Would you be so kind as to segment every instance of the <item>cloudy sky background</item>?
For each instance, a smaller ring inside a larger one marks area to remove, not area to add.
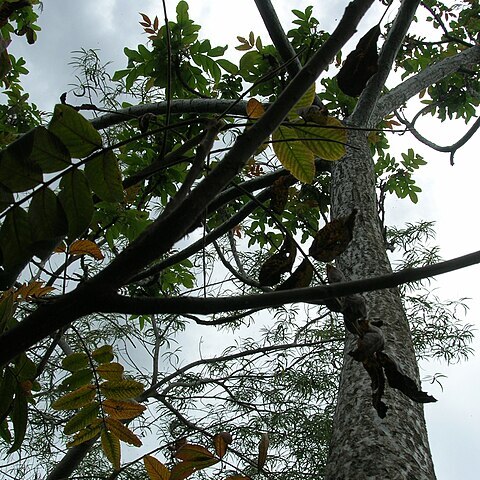
[[[160,1],[133,2],[126,0],[46,0],[39,21],[42,30],[35,46],[27,45],[24,38],[14,38],[10,51],[26,59],[30,74],[22,81],[32,100],[43,110],[50,112],[62,93],[71,89],[75,82],[73,66],[69,65],[72,59],[72,52],[81,48],[97,50],[103,62],[111,62],[110,73],[125,67],[124,46],[134,48],[147,40],[139,25],[139,11],[163,19]],[[411,146],[429,162],[416,176],[417,183],[423,190],[417,206],[406,200],[399,201],[393,198],[388,201],[387,224],[401,226],[407,221],[436,220],[437,241],[444,259],[448,259],[478,250],[479,165],[479,133],[456,154],[454,167],[450,166],[448,155],[429,150],[407,135],[391,140],[404,152]],[[449,366],[443,363],[431,362],[421,364],[421,376],[425,377],[440,372],[448,376],[442,382],[443,390],[437,385],[424,384],[424,388],[439,400],[436,404],[426,406],[426,414],[433,456],[439,480],[477,480],[480,469],[480,389],[479,385],[480,359],[477,355],[468,362]],[[209,38],[213,45],[231,45],[225,56],[237,59],[239,54],[232,48],[237,44],[236,35],[247,36],[250,31],[262,36],[263,44],[270,43],[253,0],[190,0],[190,17],[202,25],[201,38]],[[441,297],[452,299],[470,296],[470,310],[465,320],[479,328],[479,310],[477,285],[480,267],[476,266],[438,277],[435,284]],[[291,8],[303,10],[310,4],[314,4],[314,14],[324,29],[331,30],[336,24],[348,2],[344,0],[325,2],[273,0],[284,29],[288,30],[294,17],[290,12]],[[441,145],[448,145],[459,139],[465,131],[463,122],[442,125],[424,121],[419,124],[421,132]],[[381,16],[381,10],[370,11],[360,27],[369,29]],[[176,0],[167,0],[169,18],[175,18]],[[477,352],[480,345],[477,337],[473,346]],[[396,9],[391,9],[390,19]],[[349,45],[355,44],[358,36]]]

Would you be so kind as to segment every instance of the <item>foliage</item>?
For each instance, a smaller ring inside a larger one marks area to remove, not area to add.
[[[40,28],[36,23],[38,15],[32,7],[39,4],[39,0],[30,0],[17,2],[2,1],[0,5],[0,87],[6,87],[2,92],[7,98],[7,104],[0,104],[0,148],[12,142],[17,134],[25,133],[40,122],[41,118],[40,113],[35,105],[28,102],[29,97],[28,93],[24,93],[21,83],[21,76],[29,73],[26,67],[26,61],[22,58],[16,59],[13,55],[9,54],[7,49],[12,40],[14,35],[25,36],[29,44],[33,44],[36,40]]]
[[[80,309],[74,323],[60,326],[6,365],[0,376],[0,435],[4,449],[15,456],[17,479],[46,475],[64,450],[98,438],[103,454],[94,446],[81,465],[82,476],[107,476],[112,467],[123,477],[180,480],[188,477],[241,479],[258,478],[298,479],[321,476],[326,461],[345,332],[339,316],[322,304],[280,306],[270,310],[251,308],[205,316],[173,312],[153,313],[141,301],[196,299],[228,297],[325,284],[325,264],[340,255],[352,241],[355,213],[329,221],[331,164],[345,155],[348,144],[348,116],[355,110],[356,100],[339,90],[334,71],[343,56],[339,51],[330,77],[321,78],[321,89],[312,84],[247,162],[239,166],[226,186],[213,194],[200,213],[179,215],[178,206],[218,173],[244,134],[254,131],[268,116],[272,103],[279,103],[291,79],[287,71],[288,60],[252,32],[238,37],[239,65],[224,57],[227,46],[212,46],[189,15],[187,2],[178,2],[175,21],[165,23],[141,13],[141,25],[150,42],[135,49],[124,48],[128,66],[110,76],[95,50],[75,51],[76,95],[83,93],[90,104],[77,106],[64,102],[56,106],[47,126],[20,86],[20,74],[28,74],[23,59],[9,58],[11,69],[2,79],[8,87],[7,104],[0,107],[5,119],[0,156],[1,262],[0,334],[7,333],[39,311],[53,307],[73,293],[94,284],[140,241],[150,242],[128,276],[101,293],[108,297],[119,291],[128,299],[138,300],[133,313],[111,315],[116,309],[84,312],[85,304],[100,300],[88,296],[62,310]],[[442,300],[424,283],[402,289],[419,358],[440,357],[450,362],[469,357],[472,327],[462,321],[463,300]],[[427,68],[433,56],[441,60],[470,46],[477,23],[475,4],[465,0],[458,11],[439,2],[424,2],[434,28],[445,31],[439,43],[408,35],[396,64],[405,78]],[[412,149],[392,155],[387,137],[398,122],[387,116],[369,136],[380,200],[388,193],[417,202],[421,191],[412,176],[426,161]],[[478,71],[458,72],[426,89],[422,100],[441,121],[455,115],[469,121],[478,105]],[[387,229],[387,242],[401,250],[401,267],[423,266],[439,261],[438,249],[424,246],[433,234],[430,224]],[[287,34],[302,65],[330,38],[309,7],[303,12],[293,9],[294,26]],[[99,132],[80,111],[110,109],[166,101],[165,110],[126,114],[125,121]],[[233,99],[238,102],[250,96],[241,115],[231,113],[233,103],[212,121],[210,114],[171,109],[174,101],[188,99]],[[28,38],[34,38],[36,14],[28,7],[12,14],[2,30],[4,40],[23,29]],[[121,463],[120,441],[139,447],[142,437],[156,444],[155,451],[136,454],[132,463]],[[193,353],[191,336],[200,341],[205,329],[223,351]],[[162,236],[174,235],[184,222],[187,241],[169,244]],[[151,233],[159,220],[178,216],[166,231]],[[23,451],[38,452],[37,459],[22,460]]]

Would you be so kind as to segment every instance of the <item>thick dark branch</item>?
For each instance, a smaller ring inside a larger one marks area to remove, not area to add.
[[[382,89],[392,69],[393,64],[420,2],[420,0],[404,0],[402,3],[394,22],[389,32],[380,54],[378,62],[378,71],[368,83],[361,95],[353,113],[349,120],[354,125],[366,126],[378,100]]]
[[[171,266],[176,264],[186,259],[225,234],[237,225],[259,207],[258,202],[250,201],[235,214],[217,228],[208,233],[206,236],[196,241],[181,251],[168,257],[164,260],[145,270],[137,274],[127,281],[133,283],[156,274]],[[266,201],[271,195],[270,191],[264,190],[255,198],[260,202]]]
[[[271,39],[282,59],[286,62],[293,59],[295,59],[287,64],[287,71],[291,77],[295,76],[301,68],[301,64],[281,25],[280,21],[270,0],[255,0],[255,3],[269,34]]]
[[[106,313],[146,314],[157,313],[165,313],[182,314],[186,313],[201,314],[210,314],[237,310],[257,308],[276,307],[286,304],[300,302],[314,303],[331,298],[335,298],[363,292],[396,287],[400,285],[445,273],[480,263],[480,251],[447,261],[423,267],[405,269],[399,272],[376,277],[309,288],[297,289],[252,295],[233,297],[201,298],[195,297],[169,298],[128,297],[116,294],[104,298],[104,302],[99,311]]]
[[[47,307],[42,307],[27,317],[19,324],[0,337],[0,365],[4,364],[55,331],[66,326],[79,317],[100,310],[97,306],[104,303],[106,299],[116,299],[116,290],[138,272],[169,251],[178,240],[184,237],[214,197],[231,182],[243,166],[265,140],[280,124],[309,87],[328,66],[338,52],[354,33],[358,23],[374,0],[354,0],[348,6],[337,27],[330,37],[285,89],[277,100],[253,126],[239,137],[231,149],[216,167],[191,193],[186,200],[168,215],[160,217],[108,265],[104,270],[71,293],[54,302]],[[174,113],[173,101],[170,109]]]
[[[46,480],[60,480],[69,479],[72,474],[84,459],[86,455],[95,443],[98,437],[95,438],[69,449],[61,461],[59,461],[55,467],[45,479]]]

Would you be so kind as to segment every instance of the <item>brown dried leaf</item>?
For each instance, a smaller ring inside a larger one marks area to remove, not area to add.
[[[214,458],[214,454],[212,453],[204,447],[200,445],[189,444],[185,444],[176,451],[175,457],[181,460],[194,462],[208,460]]]
[[[278,214],[282,214],[285,208],[288,199],[289,187],[290,182],[289,175],[285,175],[275,180],[271,188],[272,194],[270,202],[270,208],[273,212]]]
[[[306,257],[293,273],[281,284],[275,290],[287,290],[297,288],[304,288],[309,286],[313,278],[314,269],[311,263]]]
[[[420,390],[417,386],[414,380],[404,373],[397,361],[392,358],[384,352],[378,352],[377,357],[384,370],[390,387],[394,388],[399,390],[416,403],[429,403],[438,401],[434,397]]]
[[[262,103],[257,100],[254,98],[250,98],[247,103],[246,110],[249,119],[257,119],[261,117],[265,112],[265,108],[263,107]]]
[[[261,436],[261,439],[259,443],[259,448],[258,459],[257,464],[258,470],[262,470],[262,469],[265,464],[267,457],[267,452],[269,445],[269,440],[268,433],[264,432]]]
[[[151,480],[169,480],[170,476],[170,472],[167,467],[154,457],[147,454],[143,459],[145,468],[150,479]]]
[[[357,348],[349,353],[355,360],[365,362],[376,353],[382,351],[385,345],[385,339],[382,331],[378,326],[374,325],[367,320],[362,320],[357,323],[359,337],[357,341]]]
[[[360,95],[369,80],[378,70],[378,60],[377,43],[380,33],[380,27],[377,25],[371,29],[361,38],[356,47],[347,57],[336,78],[340,90],[347,95],[354,97]]]
[[[221,432],[216,434],[213,439],[215,451],[217,455],[220,459],[223,458],[226,453],[228,447],[232,442],[232,437],[230,433],[226,432]]]
[[[22,297],[26,301],[33,299],[42,297],[46,295],[56,288],[49,286],[43,286],[45,282],[37,281],[31,281],[30,283],[24,284],[16,290],[15,295]]]
[[[110,431],[123,442],[133,445],[138,447],[142,445],[142,442],[138,436],[134,434],[131,430],[118,420],[114,419],[108,416],[105,420],[106,427]]]
[[[259,277],[259,283],[263,286],[272,286],[279,282],[282,274],[291,270],[296,256],[296,247],[292,238],[287,234],[279,252],[278,252],[266,260],[260,268]]]
[[[356,210],[355,210],[347,217],[341,217],[333,220],[320,229],[315,236],[309,251],[310,255],[318,261],[329,262],[333,260],[339,255],[345,251],[353,237],[353,233]]]
[[[140,415],[145,411],[146,407],[134,401],[127,401],[106,399],[102,403],[103,408],[106,414],[113,418],[120,420],[131,419],[136,417]]]

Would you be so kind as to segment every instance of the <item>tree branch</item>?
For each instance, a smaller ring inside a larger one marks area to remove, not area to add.
[[[404,0],[401,5],[381,51],[378,62],[378,72],[371,79],[363,91],[353,112],[349,119],[349,124],[367,126],[370,118],[389,74],[398,52],[420,2],[420,0]]]
[[[452,166],[454,163],[454,156],[457,150],[467,143],[480,127],[480,117],[478,118],[465,134],[458,141],[451,145],[447,146],[440,146],[429,140],[423,136],[418,132],[414,126],[414,121],[410,122],[403,116],[397,113],[396,118],[408,128],[410,133],[418,140],[422,143],[431,148],[437,151],[446,153],[450,153],[450,162]]]
[[[357,293],[396,287],[400,285],[460,269],[469,266],[480,263],[480,250],[473,253],[435,264],[416,268],[408,268],[395,273],[370,278],[315,287],[272,292],[268,293],[233,297],[204,298],[194,297],[171,298],[141,297],[137,298],[124,296],[116,293],[104,298],[104,302],[100,307],[99,311],[105,313],[144,314],[157,313],[167,313],[182,314],[186,313],[201,314],[209,314],[239,310],[257,308],[275,307],[286,304],[299,302],[316,303],[322,300],[346,296]]]
[[[284,31],[274,8],[270,0],[255,0],[255,3],[269,34],[272,41],[283,61],[287,62],[292,59],[294,60],[287,64],[287,70],[290,76],[293,77],[299,72],[302,66],[295,52]]]
[[[192,113],[205,114],[221,114],[229,108],[229,115],[239,115],[246,116],[246,109],[247,101],[230,100],[222,99],[179,99],[170,101],[170,112],[173,114]],[[120,123],[136,119],[148,113],[159,115],[164,115],[167,111],[167,101],[133,106],[112,112],[89,121],[98,131]]]
[[[257,208],[259,208],[258,203],[250,201],[233,216],[218,227],[210,232],[204,237],[196,241],[181,251],[168,257],[164,260],[149,268],[137,274],[128,280],[128,283],[133,283],[156,274],[167,268],[180,262],[188,258],[192,255],[222,236],[237,225]],[[264,190],[256,197],[259,203],[265,201],[271,196],[271,191]]]
[[[116,290],[134,275],[171,249],[175,242],[182,238],[216,195],[235,177],[243,166],[265,140],[280,124],[309,87],[328,66],[338,52],[354,33],[359,22],[374,0],[353,0],[347,7],[343,16],[334,32],[280,95],[278,99],[253,126],[241,135],[230,150],[216,167],[191,193],[183,203],[167,215],[162,215],[108,265],[104,270],[69,294],[62,297],[47,306],[42,306],[0,337],[0,365],[5,364],[56,330],[66,326],[79,317],[98,311],[107,298],[111,301],[117,297]],[[175,114],[173,102],[170,110]]]
[[[451,57],[448,57],[426,68],[414,76],[406,80],[386,94],[380,98],[370,119],[370,125],[377,125],[384,117],[398,109],[408,100],[429,86],[441,80],[462,68],[480,64],[480,45],[476,45]]]

